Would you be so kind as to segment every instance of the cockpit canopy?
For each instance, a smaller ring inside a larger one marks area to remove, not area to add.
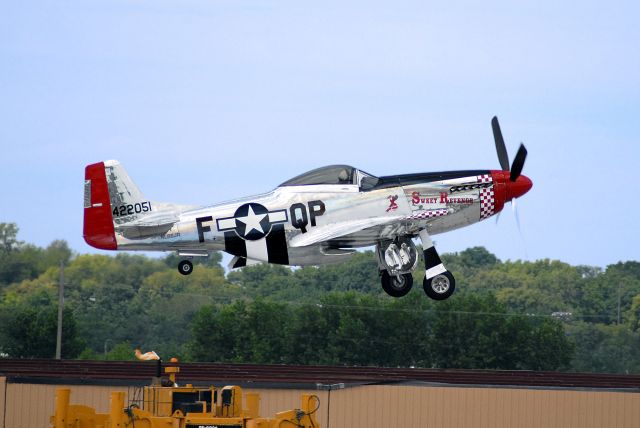
[[[377,177],[348,165],[332,165],[315,169],[295,177],[281,184],[280,187],[285,186],[326,185],[336,185],[341,187],[336,187],[336,191],[341,191],[345,185],[358,185],[360,191],[369,191],[401,186],[406,186],[414,184],[456,179],[466,177],[471,177],[474,181],[476,176],[491,174],[490,170],[476,170],[431,172],[412,174],[394,175]]]
[[[372,188],[378,182],[378,178],[348,165],[331,165],[312,170],[297,176],[281,184],[280,186],[324,185],[358,185],[363,191]]]

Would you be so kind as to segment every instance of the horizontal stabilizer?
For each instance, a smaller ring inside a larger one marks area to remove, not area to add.
[[[162,235],[169,231],[173,227],[174,223],[171,223],[154,225],[138,224],[140,225],[127,224],[116,227],[116,232],[128,239],[140,239],[155,236]]]
[[[116,226],[114,231],[129,239],[140,239],[155,236],[162,235],[169,231],[178,220],[175,216],[163,214],[165,215],[159,215],[143,217],[139,220],[125,223]]]
[[[290,247],[304,247],[344,236],[361,231],[368,228],[394,222],[404,218],[403,216],[385,216],[383,217],[375,217],[364,219],[353,220],[316,227],[310,231],[296,236],[291,239],[289,243]]]

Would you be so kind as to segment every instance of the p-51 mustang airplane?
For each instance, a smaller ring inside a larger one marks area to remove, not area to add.
[[[265,262],[286,265],[316,265],[343,261],[359,247],[375,246],[382,287],[392,297],[406,296],[413,284],[412,273],[418,262],[418,252],[412,238],[419,237],[422,242],[426,273],[423,282],[424,292],[433,299],[444,300],[455,290],[455,278],[444,266],[430,237],[483,220],[501,211],[505,203],[526,193],[532,186],[531,180],[521,174],[527,152],[521,144],[511,167],[497,118],[493,117],[492,126],[501,170],[477,170],[411,174],[377,177],[348,165],[334,165],[316,169],[290,179],[268,193],[205,207],[196,207],[154,202],[144,197],[119,163],[113,160],[87,165],[85,172],[84,203],[84,240],[95,248],[111,250],[175,251],[184,258],[178,265],[178,271],[186,276],[193,271],[192,257],[207,256],[212,251],[224,251],[234,256],[230,266],[235,268],[258,262]]]

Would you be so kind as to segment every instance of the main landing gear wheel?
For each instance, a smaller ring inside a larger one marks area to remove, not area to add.
[[[424,290],[428,297],[435,300],[444,300],[451,296],[455,289],[455,279],[449,271],[443,272],[430,279],[424,278],[423,285]]]
[[[183,275],[188,275],[192,273],[193,269],[193,265],[191,261],[187,260],[182,260],[178,265],[178,271]]]
[[[393,297],[403,297],[411,290],[413,283],[413,276],[409,273],[398,275],[390,275],[387,270],[381,270],[381,281],[383,290],[389,295]]]

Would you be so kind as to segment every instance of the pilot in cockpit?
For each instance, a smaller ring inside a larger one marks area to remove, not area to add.
[[[351,184],[351,182],[348,171],[346,169],[342,169],[339,174],[338,176],[339,182],[339,184]]]

